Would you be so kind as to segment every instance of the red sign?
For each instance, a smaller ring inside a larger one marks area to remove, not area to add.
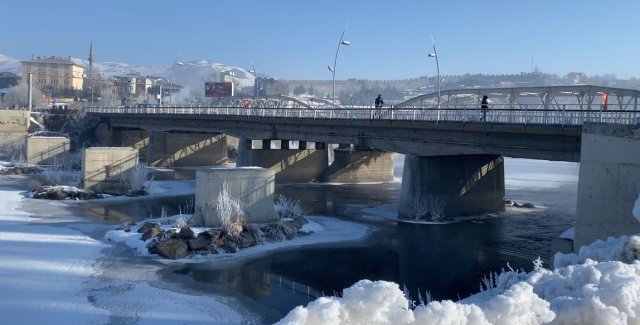
[[[603,110],[607,110],[608,97],[608,93],[603,93],[601,97],[602,101],[602,108]]]
[[[233,83],[229,82],[225,83],[205,82],[205,97],[227,97],[234,96],[234,92]]]

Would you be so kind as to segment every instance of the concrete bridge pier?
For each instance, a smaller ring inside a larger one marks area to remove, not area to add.
[[[350,144],[339,144],[338,148],[334,148],[334,161],[320,179],[324,182],[354,183],[363,182],[388,182],[394,180],[393,170],[394,162],[394,153],[390,152],[375,150],[368,148],[356,146],[352,147]]]
[[[273,170],[275,174],[275,179],[277,183],[293,183],[317,181],[328,166],[328,156],[325,144],[312,142],[281,140],[278,147],[277,140],[261,140],[261,148],[255,148],[252,140],[245,138],[240,138],[238,146],[238,159],[236,165],[238,167],[256,166]]]
[[[426,156],[406,155],[405,159],[399,206],[399,217],[406,217],[416,200],[426,202],[444,201],[443,214],[448,217],[505,211],[504,158],[499,155],[468,155],[446,156]]]
[[[171,133],[149,132],[149,138],[146,153],[146,161],[149,166],[173,166],[177,167],[198,166],[215,166],[224,165],[228,163],[227,150],[227,140],[226,136],[222,134],[206,133]]]

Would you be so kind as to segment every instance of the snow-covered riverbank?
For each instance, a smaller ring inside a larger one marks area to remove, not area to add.
[[[212,323],[239,324],[251,319],[228,306],[226,300],[208,296],[183,294],[155,288],[143,282],[131,280],[127,278],[104,280],[99,277],[101,271],[95,262],[103,256],[102,251],[109,245],[74,230],[48,225],[32,224],[39,219],[19,210],[21,191],[0,186],[0,260],[4,261],[0,265],[0,312],[2,323],[11,324],[93,324],[106,323],[114,319],[141,324]]]

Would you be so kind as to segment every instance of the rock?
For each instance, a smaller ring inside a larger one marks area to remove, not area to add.
[[[301,231],[300,230],[304,224],[307,224],[308,222],[306,219],[302,218],[296,218],[292,221],[289,221],[289,224],[294,227],[297,231]]]
[[[512,206],[513,204],[514,203],[510,200],[505,200],[505,204],[509,206]]]
[[[143,234],[141,239],[144,241],[153,238],[162,234],[164,232],[159,228],[152,228],[150,229],[149,229]]]
[[[172,259],[178,259],[186,257],[188,254],[188,249],[187,244],[179,240],[173,239],[169,239],[169,240],[161,242],[156,246],[157,253],[167,258]]]
[[[513,202],[512,206],[515,207],[521,207],[521,205],[515,202]]]
[[[144,225],[139,228],[137,232],[140,233],[144,233],[148,230],[152,228],[159,228],[160,226],[159,224],[150,222],[146,222]]]
[[[234,242],[230,241],[226,241],[222,247],[224,250],[230,253],[236,253],[238,249],[237,250],[237,246]]]
[[[212,243],[212,239],[205,236],[198,236],[197,238],[191,239],[188,240],[187,243],[190,250],[198,250],[202,249],[206,247]]]
[[[219,230],[209,229],[205,231],[200,233],[199,236],[200,237],[204,236],[210,238],[214,239],[218,239],[220,237],[221,233],[221,231]]]
[[[253,236],[248,232],[242,232],[240,236],[236,239],[237,245],[238,243],[239,248],[243,249],[248,247],[255,246],[257,243]]]
[[[135,226],[135,222],[131,221],[126,221],[119,227],[115,230],[125,230],[131,228],[133,226]]]
[[[122,230],[125,232],[129,232],[132,230],[130,228],[126,228]]]
[[[520,206],[523,208],[536,208],[535,205],[534,205],[530,203],[525,203]]]
[[[195,238],[194,233],[189,226],[187,226],[180,229],[180,236],[183,238],[188,239]]]
[[[196,211],[192,216],[187,222],[187,225],[191,227],[204,227],[205,225],[204,218],[203,214],[199,211]]]
[[[172,228],[170,229],[169,229],[164,232],[164,236],[167,238],[178,238],[179,236],[179,234],[176,229]]]
[[[77,189],[72,190],[67,187],[57,186],[42,186],[37,188],[32,192],[34,193],[32,197],[35,199],[64,200],[70,199],[83,200],[96,199],[101,197],[94,192],[85,190]]]

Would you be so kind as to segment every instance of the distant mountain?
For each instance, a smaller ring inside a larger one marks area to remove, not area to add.
[[[182,66],[175,66],[174,77],[174,81],[181,84],[191,82],[199,82],[214,81],[215,73],[224,73],[233,72],[235,76],[242,79],[243,86],[253,86],[254,82],[254,76],[247,69],[232,66],[228,66],[220,63],[208,60],[200,60],[196,61],[184,62]],[[96,62],[95,64],[101,73],[107,76],[123,75],[132,72],[136,72],[143,76],[158,76],[170,79],[172,72],[172,65],[150,66],[137,66],[126,63],[112,62]],[[12,72],[21,75],[21,68],[20,60],[16,59],[0,54],[0,72]],[[76,58],[71,58],[75,63],[86,68],[88,67],[88,61]],[[267,75],[259,74],[260,78]]]
[[[0,54],[0,72],[11,72],[16,74],[21,75],[21,63],[16,59]]]

